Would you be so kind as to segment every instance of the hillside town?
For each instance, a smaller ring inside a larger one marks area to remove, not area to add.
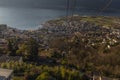
[[[104,25],[97,25],[96,23],[92,23],[88,21],[78,20],[79,18],[77,19],[75,15],[75,19],[74,21],[70,21],[67,23],[65,19],[61,20],[63,19],[53,20],[49,21],[44,24],[43,23],[43,28],[42,28],[35,30],[20,30],[13,28],[7,27],[7,25],[0,25],[0,32],[1,36],[0,37],[1,37],[0,42],[1,44],[0,45],[5,44],[6,40],[5,39],[11,38],[15,38],[17,37],[21,39],[27,39],[31,37],[34,38],[39,41],[43,39],[40,37],[45,36],[49,37],[55,36],[53,37],[57,36],[55,37],[64,36],[68,36],[66,37],[70,36],[75,33],[78,32],[80,33],[83,38],[84,36],[83,41],[85,37],[89,42],[89,44],[95,44],[97,42],[101,43],[105,43],[109,42],[110,45],[111,43],[111,45],[116,43],[119,42],[120,38],[120,29],[118,28],[116,28],[116,26],[120,26],[119,25],[116,21],[115,28],[114,25],[112,28]],[[83,18],[85,18],[84,15]],[[96,40],[94,39],[95,37],[96,39]]]
[[[81,74],[81,75],[78,80],[119,80],[120,78],[119,72],[119,65],[115,64],[120,61],[118,58],[116,62],[113,62],[110,61],[111,64],[114,63],[115,67],[118,71],[111,73],[108,70],[108,74],[106,70],[107,67],[111,67],[112,66],[108,64],[106,68],[103,68],[101,61],[110,57],[110,59],[112,54],[113,55],[112,59],[117,58],[120,56],[115,56],[112,52],[112,49],[115,50],[116,54],[119,55],[118,49],[120,44],[120,22],[119,24],[120,19],[119,18],[103,17],[104,16],[97,17],[91,16],[93,17],[83,16],[75,16],[73,17],[67,17],[70,19],[66,19],[65,17],[54,20],[47,21],[47,22],[43,24],[42,23],[43,27],[36,30],[21,30],[14,28],[12,28],[5,24],[1,24],[0,27],[0,80],[11,80],[13,73],[16,77],[12,80],[16,80],[22,76],[21,80],[25,77],[25,80],[35,80],[34,78],[35,76],[42,72],[38,71],[35,72],[39,73],[34,75],[30,73],[30,70],[32,70],[34,66],[36,70],[42,69],[42,66],[48,65],[45,70],[49,68],[52,70],[50,66],[55,66],[55,67],[59,72],[59,68],[61,71],[67,68],[66,67],[70,68],[66,72],[71,72],[71,77],[73,72],[76,72],[76,74]],[[54,79],[57,77],[54,75],[52,75],[52,80],[60,80],[58,79]],[[99,63],[95,65],[99,67],[94,68],[95,63],[93,62],[94,61]],[[69,80],[67,79],[63,78],[65,77],[63,76],[59,79],[63,80]],[[101,74],[103,69],[103,75],[99,74],[98,74],[101,70]],[[105,64],[110,62],[109,61],[107,59]],[[109,21],[114,18],[114,22]],[[95,71],[92,69],[100,70],[100,71]],[[83,59],[83,63],[83,64],[78,62],[80,61],[82,62]],[[101,20],[105,21],[102,24]],[[98,57],[99,60],[98,60],[94,58]],[[98,55],[103,58],[100,59]],[[84,62],[85,61],[87,61],[87,59],[89,63]],[[74,53],[80,53],[75,55]],[[81,53],[87,53],[82,55]],[[72,79],[68,79],[71,80],[75,80],[70,77]],[[92,72],[97,72],[93,74],[92,73]],[[91,67],[89,69],[88,66],[89,66]],[[34,77],[31,78],[31,76],[34,76]],[[41,79],[36,79],[36,80],[40,80]],[[87,67],[88,69],[84,69]],[[40,66],[40,68],[37,67]],[[30,76],[31,79],[29,79]],[[110,26],[108,25],[111,24]],[[36,54],[31,54],[34,53]],[[91,55],[93,54],[94,56]],[[70,60],[73,59],[72,61]],[[110,76],[108,75],[111,74]]]

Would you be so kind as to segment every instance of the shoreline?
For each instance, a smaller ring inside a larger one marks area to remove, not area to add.
[[[60,17],[49,20],[48,20],[43,23],[42,23],[39,25],[35,27],[31,27],[33,26],[29,27],[21,28],[13,27],[7,24],[0,24],[1,25],[7,25],[7,27],[19,30],[24,31],[33,31],[38,30],[44,27],[43,26],[43,25],[50,21],[55,20],[62,19],[60,18],[65,18],[65,15],[64,17]],[[84,17],[97,17],[95,18],[100,17],[113,18],[120,18],[120,15],[119,17],[117,16],[111,16],[107,15],[109,16],[102,15],[98,16],[92,15],[80,15],[76,14],[78,15],[75,14],[75,16]],[[69,17],[71,17],[70,15]]]

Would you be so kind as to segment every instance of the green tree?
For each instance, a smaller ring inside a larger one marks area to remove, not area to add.
[[[8,40],[7,49],[7,54],[13,56],[17,55],[16,54],[17,49],[18,51],[18,39],[14,38]]]
[[[0,48],[0,54],[3,54],[4,53],[3,49]]]
[[[48,72],[44,72],[38,76],[36,80],[57,80],[55,78],[51,76]]]
[[[17,52],[18,54],[22,53],[22,54],[26,60],[35,61],[38,57],[38,51],[39,45],[35,39],[31,38],[21,46]]]

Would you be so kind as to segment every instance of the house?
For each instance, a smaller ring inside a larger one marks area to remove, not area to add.
[[[120,79],[110,78],[105,76],[101,76],[100,72],[95,72],[97,71],[93,72],[91,78],[90,76],[90,80],[118,80]]]
[[[93,80],[102,80],[102,77],[100,76],[93,76]]]
[[[3,49],[7,47],[7,40],[3,39],[0,39],[0,48]]]
[[[0,24],[0,31],[2,31],[6,29],[7,29],[7,25],[5,24]]]
[[[99,76],[94,76],[92,80],[120,80],[120,79],[112,78],[101,76],[103,77]]]
[[[9,62],[21,62],[19,63],[23,62],[23,60],[21,56],[13,56],[1,55],[0,58],[0,63]]]
[[[0,80],[12,80],[13,72],[13,70],[5,69],[0,68]]]

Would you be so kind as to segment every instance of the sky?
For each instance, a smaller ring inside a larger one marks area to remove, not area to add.
[[[17,8],[15,7],[26,8],[51,8],[60,9],[64,9],[64,8],[66,4],[66,0],[0,0],[0,6],[3,7],[12,7]],[[105,3],[109,3],[107,2],[111,0],[77,0],[77,7],[80,8],[86,8],[95,9],[99,9],[103,7],[105,5],[107,4]],[[120,0],[113,0],[110,6],[109,5],[109,9],[120,10],[120,6],[119,3],[120,5]],[[74,0],[70,0],[71,2],[72,4]]]

